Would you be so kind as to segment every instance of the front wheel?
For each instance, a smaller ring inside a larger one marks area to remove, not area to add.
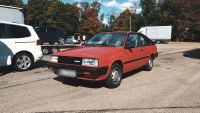
[[[13,66],[14,64],[14,69],[18,71],[24,71],[28,70],[32,67],[33,61],[33,57],[30,55],[25,53],[21,53],[15,56],[17,57],[14,58],[14,62]]]
[[[147,71],[151,71],[153,67],[153,57],[150,57],[147,64],[145,65],[144,69]]]
[[[116,88],[121,84],[122,74],[122,68],[119,64],[115,63],[117,64],[113,64],[110,70],[108,77],[105,82],[106,87],[111,88]]]

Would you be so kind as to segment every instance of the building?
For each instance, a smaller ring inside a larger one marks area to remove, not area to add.
[[[0,21],[3,21],[17,23],[24,24],[24,15],[22,11],[22,8],[14,7],[10,6],[0,5]]]

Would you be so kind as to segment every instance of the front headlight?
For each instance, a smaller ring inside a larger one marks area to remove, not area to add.
[[[52,56],[51,58],[51,62],[56,62],[57,64],[58,60],[58,56]]]
[[[82,60],[82,65],[85,66],[98,66],[98,60],[97,59],[85,58]]]

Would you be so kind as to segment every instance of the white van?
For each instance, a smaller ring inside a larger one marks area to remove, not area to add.
[[[40,42],[38,37],[32,26],[28,26],[28,25],[12,23],[8,22],[4,22],[0,21],[0,66],[13,66],[15,70],[20,71],[25,71],[30,69],[34,63],[42,58],[41,44],[40,46],[39,43]]]
[[[167,42],[171,41],[172,30],[172,26],[146,26],[148,27],[143,27],[137,32],[139,32],[145,35],[155,42]]]

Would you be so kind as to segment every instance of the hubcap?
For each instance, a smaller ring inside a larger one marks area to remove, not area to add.
[[[48,50],[49,49],[43,49],[43,54],[45,55],[49,53]]]
[[[64,39],[60,38],[59,41],[60,44],[64,44]]]
[[[111,77],[114,84],[116,84],[120,81],[121,77],[120,70],[116,68],[116,69],[113,70],[111,74]]]
[[[24,55],[21,56],[17,59],[16,64],[18,68],[24,70],[29,68],[31,64],[31,60],[28,56]]]

